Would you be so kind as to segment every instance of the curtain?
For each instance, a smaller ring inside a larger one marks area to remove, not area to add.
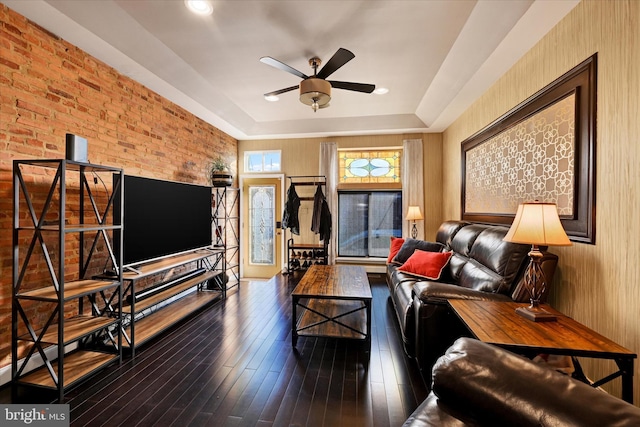
[[[338,197],[337,187],[338,173],[338,163],[337,144],[334,142],[322,142],[320,145],[319,168],[319,174],[326,176],[325,196],[329,209],[331,213],[332,225],[331,237],[329,242],[328,251],[328,263],[334,265],[337,251],[337,237]]]
[[[423,216],[425,215],[424,202],[423,175],[423,150],[422,139],[403,140],[402,173],[402,187],[403,219],[406,217],[409,206],[418,206]],[[418,232],[417,239],[424,239],[424,220],[417,220],[416,224]],[[409,221],[403,220],[403,237],[410,237],[411,233],[411,225]]]

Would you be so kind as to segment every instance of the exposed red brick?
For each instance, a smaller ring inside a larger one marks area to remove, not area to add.
[[[121,167],[129,174],[207,184],[206,163],[219,153],[228,159],[236,159],[238,141],[183,109],[46,30],[0,3],[0,138],[0,271],[9,272],[12,265],[12,168],[14,159],[45,158],[65,158],[65,132],[74,133],[88,138],[90,160],[94,163]],[[0,367],[10,365],[11,325],[10,304],[12,291],[11,274],[0,274]],[[37,213],[41,211],[55,173],[53,169],[31,168],[24,171]],[[34,262],[25,278],[31,284],[50,279],[41,249],[37,248],[34,254]],[[78,239],[69,238],[65,243],[68,267],[65,276],[69,279],[78,275]],[[30,303],[25,306],[26,313],[34,319],[34,326],[46,322],[51,306]],[[48,236],[47,245],[53,252],[59,246],[54,237]],[[20,254],[24,256],[29,243],[28,235],[23,237]],[[18,214],[22,221],[31,221],[24,205]],[[78,210],[71,206],[66,219],[77,220]],[[77,309],[73,303],[65,307],[65,315],[73,315]],[[103,248],[98,252],[97,259],[104,266],[105,252]],[[79,196],[75,193],[67,196],[72,206]],[[55,210],[46,215],[48,220],[58,220]]]

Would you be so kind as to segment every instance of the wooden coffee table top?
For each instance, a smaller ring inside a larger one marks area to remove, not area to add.
[[[529,305],[523,303],[462,300],[449,300],[449,304],[478,340],[521,352],[527,350],[577,356],[581,356],[605,358],[616,358],[621,356],[631,358],[637,358],[636,354],[565,315],[545,305],[544,309],[559,316],[556,322],[532,322],[514,313],[517,307]]]
[[[348,299],[356,299],[360,300],[371,299],[372,295],[365,268],[360,266],[330,265],[314,265],[309,268],[292,293],[293,297],[307,298]]]

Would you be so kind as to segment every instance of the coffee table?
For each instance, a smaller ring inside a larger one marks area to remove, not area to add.
[[[523,303],[464,300],[448,300],[449,304],[474,336],[478,339],[532,358],[539,353],[548,354],[608,359],[614,360],[618,367],[618,371],[600,380],[593,382],[592,386],[597,387],[620,376],[622,380],[622,399],[633,404],[633,387],[634,361],[636,354],[550,307],[543,307],[558,316],[558,321],[539,323],[527,320],[515,313],[515,308],[528,305]]]
[[[292,293],[292,344],[295,348],[299,336],[327,337],[362,340],[370,346],[371,338],[371,307],[372,295],[365,268],[358,266],[334,265],[313,265],[307,271]]]

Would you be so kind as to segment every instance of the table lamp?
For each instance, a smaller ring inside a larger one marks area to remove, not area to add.
[[[423,218],[419,206],[409,206],[406,218],[409,221],[413,221],[411,232],[411,235],[413,239],[417,238],[418,231],[416,225],[416,220],[422,220]]]
[[[541,259],[543,255],[538,246],[567,246],[572,245],[563,228],[559,218],[556,205],[552,203],[545,203],[536,201],[519,204],[513,223],[503,240],[515,243],[531,244],[532,248],[529,254],[531,260],[525,272],[524,283],[529,293],[531,303],[529,307],[521,307],[515,310],[520,315],[535,322],[550,321],[556,320],[556,316],[540,307],[540,299],[544,292],[547,285],[545,276],[541,266]]]

